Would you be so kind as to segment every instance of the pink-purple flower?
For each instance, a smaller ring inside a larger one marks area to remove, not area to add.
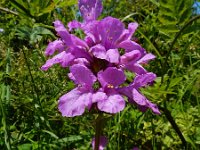
[[[142,65],[147,63],[156,57],[152,54],[147,52],[137,43],[131,40],[134,33],[138,26],[138,23],[130,23],[127,30],[124,24],[118,19],[109,16],[101,20],[97,20],[102,11],[102,5],[101,0],[79,0],[79,9],[83,18],[83,22],[73,21],[68,24],[69,31],[59,20],[54,22],[55,29],[60,38],[50,43],[47,47],[45,53],[46,56],[52,56],[56,51],[56,54],[43,65],[41,69],[46,71],[55,64],[60,64],[62,68],[69,67],[70,69],[69,78],[73,80],[76,85],[76,88],[65,94],[59,99],[59,105],[58,107],[63,116],[70,117],[78,116],[83,114],[86,110],[97,109],[100,111],[113,114],[120,112],[125,108],[126,98],[130,104],[135,104],[142,111],[146,111],[147,108],[151,109],[155,114],[160,114],[157,106],[149,101],[145,96],[140,93],[140,88],[146,86],[154,81],[156,77],[156,75],[147,71]],[[70,31],[80,28],[85,34],[84,40],[70,33]],[[135,74],[133,82],[127,85],[125,71],[130,71]],[[94,84],[99,86],[94,88]],[[121,54],[120,50],[124,50]]]
[[[58,108],[62,115],[62,116],[71,117],[83,115],[86,109],[90,111],[94,109],[98,112],[103,112],[111,114],[115,114],[123,110],[127,103],[136,105],[141,111],[145,111],[150,108],[154,114],[160,114],[158,107],[147,99],[141,92],[140,89],[149,85],[152,84],[156,77],[154,73],[148,71],[142,66],[156,57],[152,54],[147,52],[137,43],[132,40],[138,25],[137,23],[129,23],[127,30],[124,24],[118,19],[109,16],[101,20],[97,20],[101,13],[103,8],[101,0],[79,0],[78,4],[80,12],[83,18],[83,22],[73,21],[68,23],[68,29],[63,25],[61,21],[57,20],[54,23],[55,29],[59,38],[52,42],[50,42],[45,51],[45,55],[53,58],[48,59],[41,69],[45,71],[54,65],[57,64],[64,68],[69,67],[69,78],[74,81],[76,88],[73,89],[59,98]],[[107,144],[107,139],[103,136],[99,136],[99,150],[103,150]],[[70,32],[77,29],[81,29],[84,33],[85,37],[81,39]],[[135,78],[133,78],[131,83],[127,82],[126,71],[134,73]],[[95,146],[95,138],[92,142],[93,150]]]

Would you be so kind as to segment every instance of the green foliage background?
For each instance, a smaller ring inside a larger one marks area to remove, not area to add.
[[[110,117],[105,126],[104,133],[109,139],[109,143],[107,149],[114,150],[129,150],[135,146],[139,147],[142,150],[159,150],[164,149],[179,150],[181,149],[196,150],[200,149],[200,49],[200,16],[194,13],[192,7],[195,1],[193,0],[103,0],[104,8],[103,14],[101,18],[109,15],[121,19],[126,25],[131,22],[135,21],[139,23],[139,27],[135,34],[140,44],[149,52],[154,53],[158,58],[145,68],[156,73],[158,77],[154,86],[148,87],[142,90],[145,95],[153,102],[159,105],[162,114],[159,116],[154,115],[149,111],[142,113],[137,110],[135,106],[128,105],[123,112]],[[81,150],[91,149],[91,139],[94,135],[94,128],[93,130],[95,116],[85,112],[84,116],[72,118],[63,118],[57,109],[57,101],[59,97],[74,87],[73,83],[67,77],[68,70],[55,66],[46,72],[42,72],[40,68],[47,58],[44,57],[43,53],[48,43],[56,38],[52,23],[56,19],[62,20],[64,24],[74,19],[81,21],[77,6],[77,0],[1,0],[0,5],[0,28],[5,29],[0,34],[0,117],[0,149],[36,150],[37,149],[70,150],[74,149]],[[133,77],[128,74],[129,79]]]

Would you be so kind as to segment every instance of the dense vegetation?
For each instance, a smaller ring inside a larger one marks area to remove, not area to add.
[[[124,111],[111,117],[107,122],[105,126],[104,132],[109,138],[109,143],[107,149],[116,150],[128,150],[136,146],[142,150],[151,149],[170,149],[174,150],[185,149],[191,150],[200,149],[200,58],[200,17],[193,8],[194,0],[103,0],[104,8],[102,17],[107,16],[112,16],[121,19],[126,25],[131,22],[137,21],[140,25],[135,35],[139,43],[148,51],[156,55],[156,60],[152,61],[146,68],[151,71],[156,73],[158,77],[154,85],[143,89],[143,92],[150,100],[158,105],[161,111],[162,115],[155,115],[150,111],[143,113],[137,110],[135,106],[128,104]],[[77,6],[77,0],[1,0],[0,5],[0,28],[4,30],[0,33],[0,111],[0,149],[17,149],[21,150],[38,149],[64,149],[70,150],[75,149],[82,150],[91,149],[91,138],[94,134],[94,116],[88,113],[81,117],[69,118],[63,118],[57,108],[57,101],[59,97],[74,87],[73,82],[69,80],[67,76],[68,70],[55,66],[46,72],[40,70],[46,59],[43,53],[49,41],[55,40],[55,33],[52,23],[55,19],[59,19],[66,24],[73,19],[80,20],[81,18]]]

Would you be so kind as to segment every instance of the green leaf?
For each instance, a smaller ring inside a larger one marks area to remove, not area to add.
[[[170,83],[169,87],[171,88],[177,85],[182,81],[183,77],[177,77],[179,78],[170,79]]]
[[[17,11],[21,13],[20,15],[22,16],[20,17],[24,16],[29,17],[33,17],[30,12],[28,6],[29,5],[24,4],[26,3],[20,0],[16,1],[18,0],[12,0],[10,1],[12,6],[17,9]]]
[[[33,29],[30,35],[30,43],[33,44],[31,43],[36,43],[36,42],[41,40],[42,38],[41,34],[42,35],[49,35],[53,37],[54,37],[54,34],[49,30],[45,28],[41,27],[37,27],[33,28]]]
[[[155,0],[150,0],[152,3],[159,7],[161,5]]]
[[[21,39],[29,39],[30,34],[32,31],[32,29],[26,26],[20,26],[22,27],[18,27],[16,30],[15,36],[16,35]]]
[[[46,13],[49,13],[55,9],[55,3],[53,1],[50,5],[43,9],[42,10],[38,15],[39,16],[40,16]]]
[[[29,143],[21,145],[18,146],[18,150],[31,150],[32,148],[32,144],[27,144]]]
[[[67,1],[63,1],[59,3],[57,7],[61,7],[72,6],[78,3],[77,2],[76,0],[69,0]]]
[[[191,140],[189,136],[185,136],[186,141],[190,143],[194,149],[197,149],[197,146],[196,148],[194,141],[193,143],[192,138]]]
[[[57,139],[59,139],[59,137],[53,133],[49,131],[45,130],[42,130],[42,132],[48,133],[50,135],[54,138]]]
[[[39,27],[34,27],[32,31],[32,34],[45,35],[49,35],[54,36],[54,35],[50,30],[43,27],[41,27],[37,26]]]
[[[156,22],[156,23],[160,30],[164,35],[168,35],[171,37],[172,37],[178,32],[179,32],[181,27],[189,20],[192,15],[192,7],[194,0],[161,0],[159,1],[160,3],[158,17],[159,22]]]

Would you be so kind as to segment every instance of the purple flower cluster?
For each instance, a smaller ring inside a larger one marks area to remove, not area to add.
[[[47,70],[55,64],[59,64],[64,68],[69,66],[70,72],[68,75],[71,80],[73,80],[77,87],[60,98],[58,107],[63,116],[72,117],[82,115],[87,108],[88,110],[95,109],[100,111],[113,114],[122,111],[125,107],[125,102],[128,101],[129,103],[137,105],[140,110],[145,111],[148,107],[156,114],[160,114],[157,106],[149,101],[145,96],[140,93],[140,88],[144,87],[155,80],[156,76],[154,73],[148,72],[143,67],[142,65],[147,63],[156,57],[152,54],[147,52],[137,43],[131,40],[134,33],[138,26],[138,23],[130,23],[127,30],[121,21],[112,17],[107,17],[101,20],[97,20],[102,11],[102,5],[101,0],[79,0],[79,8],[84,21],[83,22],[73,21],[68,24],[68,31],[65,27],[59,20],[54,22],[55,29],[60,38],[50,43],[46,49],[45,54],[47,56],[51,56],[56,52],[57,54],[50,59],[42,66],[42,70]],[[81,29],[85,35],[84,40],[70,33],[73,29]],[[125,73],[127,71],[135,73],[135,77],[132,82],[128,84],[126,81],[126,77]]]

